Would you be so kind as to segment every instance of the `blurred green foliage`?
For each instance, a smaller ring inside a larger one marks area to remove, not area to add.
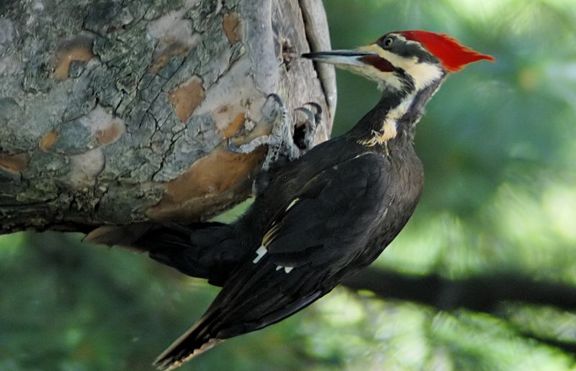
[[[349,48],[370,42],[388,30],[425,29],[448,33],[475,49],[496,56],[496,63],[478,63],[451,77],[429,105],[417,134],[417,148],[426,168],[426,188],[420,205],[408,227],[375,264],[410,274],[438,273],[451,279],[502,271],[528,274],[538,279],[576,285],[576,3],[572,0],[440,0],[434,1],[326,0],[334,48]],[[183,276],[127,251],[80,245],[78,236],[19,234],[0,237],[0,370],[149,370],[153,357],[200,316],[216,291],[203,283]],[[311,308],[271,328],[226,342],[186,366],[182,370],[477,370],[566,370],[575,367],[574,356],[520,334],[526,332],[576,344],[576,314],[538,306],[503,305],[497,316],[460,311],[445,313],[411,303],[390,301],[338,289]],[[379,96],[374,84],[344,72],[339,74],[339,98],[335,134],[344,132],[375,104]]]

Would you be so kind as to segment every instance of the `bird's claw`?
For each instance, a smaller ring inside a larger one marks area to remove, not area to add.
[[[243,153],[241,150],[241,146],[237,145],[233,140],[233,138],[227,138],[226,147],[228,151],[236,153]]]
[[[269,123],[275,123],[279,116],[283,116],[287,115],[287,111],[283,102],[281,98],[276,94],[272,93],[267,96],[265,101],[261,109],[262,117],[263,115],[263,120]]]
[[[314,145],[316,133],[321,121],[322,109],[317,103],[309,102],[295,110],[296,124],[295,126],[296,130],[294,137],[295,142],[301,152],[301,155],[310,150]]]
[[[241,144],[237,144],[236,138],[227,138],[227,149],[232,152],[245,154],[253,152],[257,148],[262,145],[274,146],[277,139],[274,134],[277,130],[276,128],[283,125],[276,124],[278,122],[282,122],[286,114],[284,106],[280,97],[275,94],[269,94],[261,108],[261,112],[262,118],[258,123],[254,124],[254,122],[249,120],[244,124],[245,128],[249,123],[255,126],[261,125],[264,126],[271,126],[270,134],[257,137],[246,143]],[[253,127],[249,129],[254,129]]]
[[[281,98],[276,94],[269,94],[261,109],[262,118],[261,122],[271,126],[270,134],[258,137],[245,144],[237,145],[232,139],[228,139],[227,146],[230,151],[237,153],[250,153],[263,144],[268,146],[268,151],[262,166],[263,171],[268,171],[273,167],[280,166],[286,162],[292,161],[300,157],[314,145],[315,134],[319,123],[322,111],[320,106],[314,103],[307,103],[294,111],[294,115],[290,115]]]

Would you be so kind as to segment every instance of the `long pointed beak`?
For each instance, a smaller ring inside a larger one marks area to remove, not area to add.
[[[334,64],[334,65],[358,71],[360,70],[364,70],[368,67],[373,67],[383,72],[391,72],[395,70],[395,67],[387,60],[378,55],[377,53],[362,49],[368,47],[364,47],[356,50],[337,50],[301,54],[303,58],[308,58],[320,62]]]
[[[364,66],[368,64],[366,59],[377,57],[377,54],[355,50],[333,50],[331,51],[327,51],[307,53],[302,54],[301,57],[311,59],[315,61],[332,64],[339,65]]]

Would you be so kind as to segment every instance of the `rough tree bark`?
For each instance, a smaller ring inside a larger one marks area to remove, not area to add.
[[[0,234],[29,229],[87,230],[92,227],[109,224],[127,224],[151,220],[196,220],[206,218],[249,196],[251,178],[258,170],[266,148],[246,155],[226,151],[226,140],[231,137],[246,140],[265,133],[270,128],[262,124],[260,109],[267,95],[276,92],[283,100],[290,111],[308,102],[315,102],[322,107],[322,126],[317,133],[316,142],[326,140],[329,136],[335,103],[334,72],[328,67],[315,67],[309,62],[296,57],[303,51],[330,48],[328,30],[321,0],[82,0],[53,0],[11,1],[0,1],[0,222]]]

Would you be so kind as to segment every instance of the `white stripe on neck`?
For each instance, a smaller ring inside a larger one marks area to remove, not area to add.
[[[398,130],[397,123],[405,115],[412,103],[415,96],[414,94],[410,94],[397,106],[391,109],[385,116],[380,129],[372,131],[372,137],[369,139],[359,141],[359,143],[370,147],[377,145],[381,145],[386,143],[397,136]]]

